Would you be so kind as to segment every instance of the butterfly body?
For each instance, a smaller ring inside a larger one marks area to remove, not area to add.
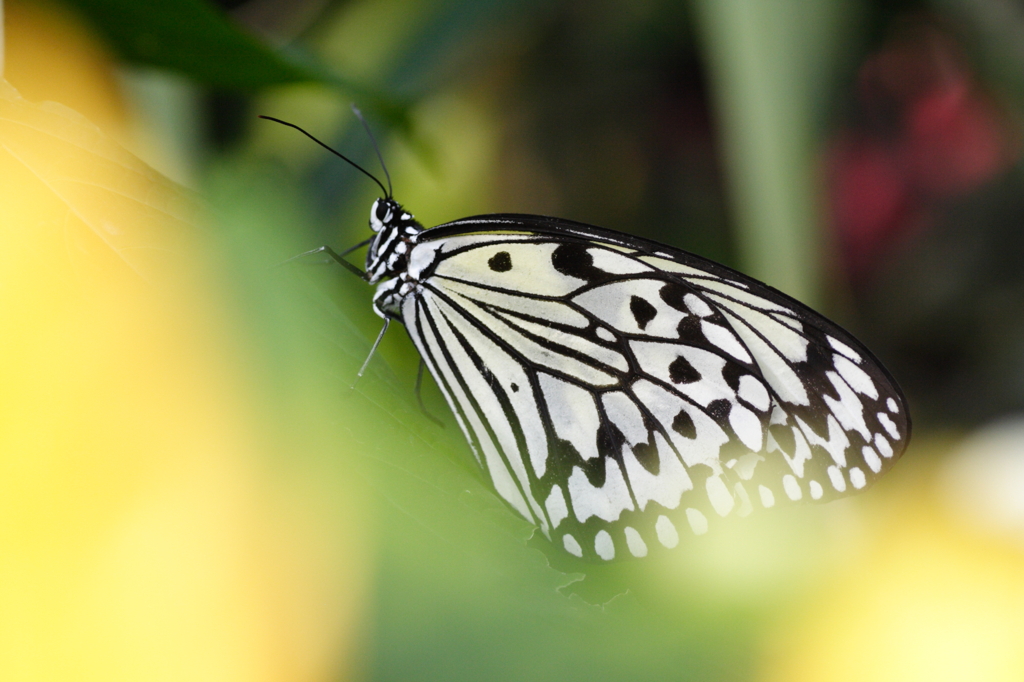
[[[866,349],[841,328],[769,286],[694,255],[620,233],[553,218],[516,215],[480,215],[426,230],[392,198],[376,201],[369,222],[375,233],[367,255],[367,279],[378,286],[373,305],[380,316],[402,320],[497,494],[572,555],[595,560],[643,556],[675,547],[683,530],[701,534],[719,518],[791,502],[826,501],[864,488],[893,465],[911,435],[906,403],[896,383]]]

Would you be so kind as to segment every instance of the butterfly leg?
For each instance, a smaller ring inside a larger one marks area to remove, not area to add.
[[[417,375],[415,386],[415,394],[420,409],[427,418],[442,428],[444,428],[444,423],[429,412],[423,402],[421,393],[422,383],[425,365],[425,361],[421,358],[418,366]]]
[[[371,348],[370,352],[359,370],[356,377],[356,381],[362,377],[370,361],[376,352],[390,324],[392,317],[385,317],[383,326]],[[354,382],[350,388],[355,388],[355,380]]]

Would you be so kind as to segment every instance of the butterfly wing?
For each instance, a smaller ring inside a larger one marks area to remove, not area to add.
[[[532,216],[498,215],[465,219],[423,232],[409,260],[431,264],[419,274],[421,288],[402,303],[404,322],[497,492],[516,510],[574,555],[588,557],[640,556],[678,543],[679,527],[703,534],[714,518],[795,501],[826,501],[865,487],[889,468],[905,447],[911,431],[905,401],[897,385],[870,353],[845,331],[784,294],[728,268],[660,244],[572,222]]]

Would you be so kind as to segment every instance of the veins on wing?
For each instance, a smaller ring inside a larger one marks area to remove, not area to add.
[[[482,333],[527,367],[534,368],[543,367],[544,371],[578,385],[582,385],[576,377],[549,365],[541,365],[530,359],[474,316],[466,313],[465,309],[442,291],[428,283],[422,283],[423,287],[455,309],[462,311],[465,319]],[[579,362],[600,371],[617,377],[616,383],[611,385],[611,388],[621,385],[622,381],[629,373],[604,364],[571,348],[563,346],[551,340],[534,334],[508,321],[509,325],[525,338],[547,350],[566,355]],[[584,385],[591,391],[595,387]],[[479,304],[482,308],[486,309],[485,304]]]

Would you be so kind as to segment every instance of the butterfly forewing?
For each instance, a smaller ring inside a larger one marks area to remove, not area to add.
[[[825,501],[864,487],[889,468],[906,446],[910,426],[902,393],[878,362],[849,334],[794,300],[757,281],[691,254],[617,233],[550,218],[500,215],[465,219],[420,233],[408,261],[417,265],[416,286],[401,302],[402,318],[496,491],[517,511],[572,554],[590,558],[638,557],[676,545],[683,529],[701,534],[718,518],[794,501]]]

